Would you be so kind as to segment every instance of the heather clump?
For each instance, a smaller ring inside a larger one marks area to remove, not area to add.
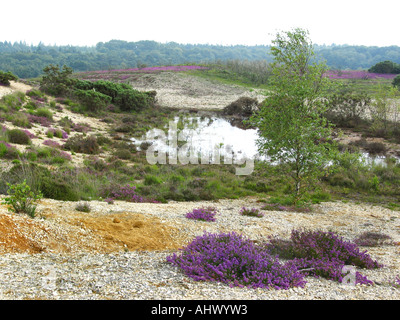
[[[389,244],[391,243],[392,238],[388,235],[378,232],[367,231],[358,236],[354,241],[357,245],[362,246],[372,247]]]
[[[212,222],[216,220],[215,217],[218,211],[216,208],[212,207],[201,207],[203,208],[198,208],[194,209],[190,212],[186,213],[186,218],[191,219],[193,219],[203,221],[210,221]]]
[[[18,129],[12,129],[7,131],[8,138],[9,142],[18,144],[27,145],[29,144],[31,140],[29,136],[25,131]]]
[[[167,261],[180,268],[188,276],[197,281],[217,281],[233,286],[260,288],[288,289],[295,286],[303,287],[306,282],[302,273],[299,272],[295,266],[280,262],[261,247],[243,236],[233,232],[229,233],[216,234],[206,233],[202,236],[197,237],[187,246],[181,250],[180,254],[175,253],[167,258]]]
[[[289,241],[272,237],[268,243],[257,243],[236,232],[215,234],[209,233],[197,237],[179,252],[167,257],[167,261],[178,267],[188,276],[197,281],[216,281],[228,284],[232,286],[244,286],[253,288],[280,289],[288,289],[292,287],[303,287],[306,283],[305,276],[321,277],[343,283],[349,283],[348,272],[354,267],[370,269],[382,267],[378,262],[373,260],[365,251],[360,251],[356,244],[344,240],[332,232],[312,231],[303,231],[293,230]],[[373,282],[358,272],[354,272],[354,284],[373,284]]]
[[[260,218],[264,216],[264,215],[259,209],[255,208],[250,208],[242,207],[241,211],[240,209],[240,214],[243,215],[247,216],[251,216]]]
[[[99,151],[99,146],[97,142],[97,140],[95,136],[89,136],[85,137],[82,135],[76,135],[74,136],[69,138],[66,142],[63,147],[67,150],[73,151],[78,153],[93,154],[97,154]]]
[[[289,259],[291,264],[305,270],[305,274],[315,276],[320,276],[331,280],[335,280],[341,282],[343,278],[342,270],[345,265],[351,265],[357,267],[368,269],[373,269],[383,267],[379,263],[371,258],[366,251],[361,251],[356,244],[345,240],[332,232],[314,231],[305,231],[293,230],[289,241],[276,238],[271,238],[270,243],[265,247],[270,254],[277,254],[280,258]],[[356,283],[365,284],[372,284],[372,282],[358,272],[356,274]]]
[[[86,202],[82,202],[78,203],[75,207],[76,212],[77,211],[89,213],[91,210],[90,203]]]
[[[141,203],[147,202],[152,203],[156,203],[157,201],[150,199],[144,197],[138,194],[135,186],[128,184],[123,186],[121,185],[112,184],[102,189],[101,194],[102,197],[108,199],[107,203],[108,202],[112,202],[112,204],[114,200],[121,200],[130,202]]]

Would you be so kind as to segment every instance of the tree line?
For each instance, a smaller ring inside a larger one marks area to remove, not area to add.
[[[21,78],[33,78],[43,74],[43,69],[48,65],[68,65],[77,72],[111,69],[133,68],[147,66],[172,65],[192,63],[208,63],[218,61],[240,60],[272,62],[273,58],[270,51],[271,47],[266,45],[249,46],[241,45],[226,46],[203,44],[179,44],[174,42],[164,43],[149,41],[130,42],[119,40],[113,40],[108,42],[100,42],[93,46],[64,46],[37,44],[39,45],[28,45],[23,42],[0,42],[0,70],[9,71]],[[400,64],[400,46],[382,47],[352,46],[346,45],[314,45],[316,57],[320,61],[325,60],[328,67],[334,69],[366,69],[379,62],[389,60]]]

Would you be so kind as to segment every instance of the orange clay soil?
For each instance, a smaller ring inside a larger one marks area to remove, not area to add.
[[[26,253],[30,254],[44,252],[64,253],[91,252],[107,253],[137,250],[145,251],[154,250],[175,250],[185,245],[186,239],[178,230],[154,217],[130,212],[121,212],[109,214],[96,214],[79,212],[46,205],[44,209],[40,210],[40,214],[34,219],[22,214],[16,214],[6,211],[6,206],[0,206],[0,253]]]

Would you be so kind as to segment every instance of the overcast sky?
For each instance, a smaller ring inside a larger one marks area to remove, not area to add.
[[[298,27],[308,30],[313,44],[341,44],[375,46],[400,45],[398,14],[400,5],[398,0],[334,0],[273,0],[195,0],[51,0],[19,0],[2,2],[0,8],[0,18],[1,24],[0,41],[24,41],[28,44],[37,44],[41,42],[47,45],[67,45],[92,46],[99,42],[106,42],[113,39],[131,41],[152,40],[164,43],[171,42],[197,44],[210,44],[229,45],[233,44],[254,45],[269,45],[277,31],[283,31]]]

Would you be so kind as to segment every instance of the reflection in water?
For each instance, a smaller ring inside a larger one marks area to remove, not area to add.
[[[174,121],[168,125],[165,129],[168,139],[148,139],[157,135],[157,129],[150,130],[143,139],[132,139],[133,143],[138,146],[145,141],[152,143],[158,150],[170,153],[176,152],[176,147],[182,149],[189,147],[191,152],[200,158],[203,154],[212,159],[217,149],[220,157],[227,156],[227,153],[237,159],[267,160],[267,157],[259,155],[256,141],[258,137],[257,130],[253,129],[245,129],[234,126],[228,121],[222,118],[216,117],[186,116],[181,117],[175,117]],[[386,165],[386,156],[371,156],[367,153],[362,153],[361,160],[368,165],[376,164]],[[176,135],[177,145],[171,144],[171,135]]]
[[[226,152],[231,152],[237,158],[246,158],[257,159],[259,156],[257,151],[256,140],[258,136],[256,129],[249,129],[245,130],[231,125],[227,120],[215,117],[207,117],[194,116],[182,118],[176,117],[173,122],[177,129],[177,133],[172,133],[171,123],[167,129],[169,136],[176,134],[179,148],[189,145],[193,150],[191,151],[200,154],[213,154],[217,148],[223,157]],[[146,134],[145,138],[141,140],[135,139],[131,139],[138,147],[143,141],[147,141],[157,145],[158,149],[168,152],[173,152],[168,142],[157,139],[150,142],[147,138],[155,135],[155,129]]]

